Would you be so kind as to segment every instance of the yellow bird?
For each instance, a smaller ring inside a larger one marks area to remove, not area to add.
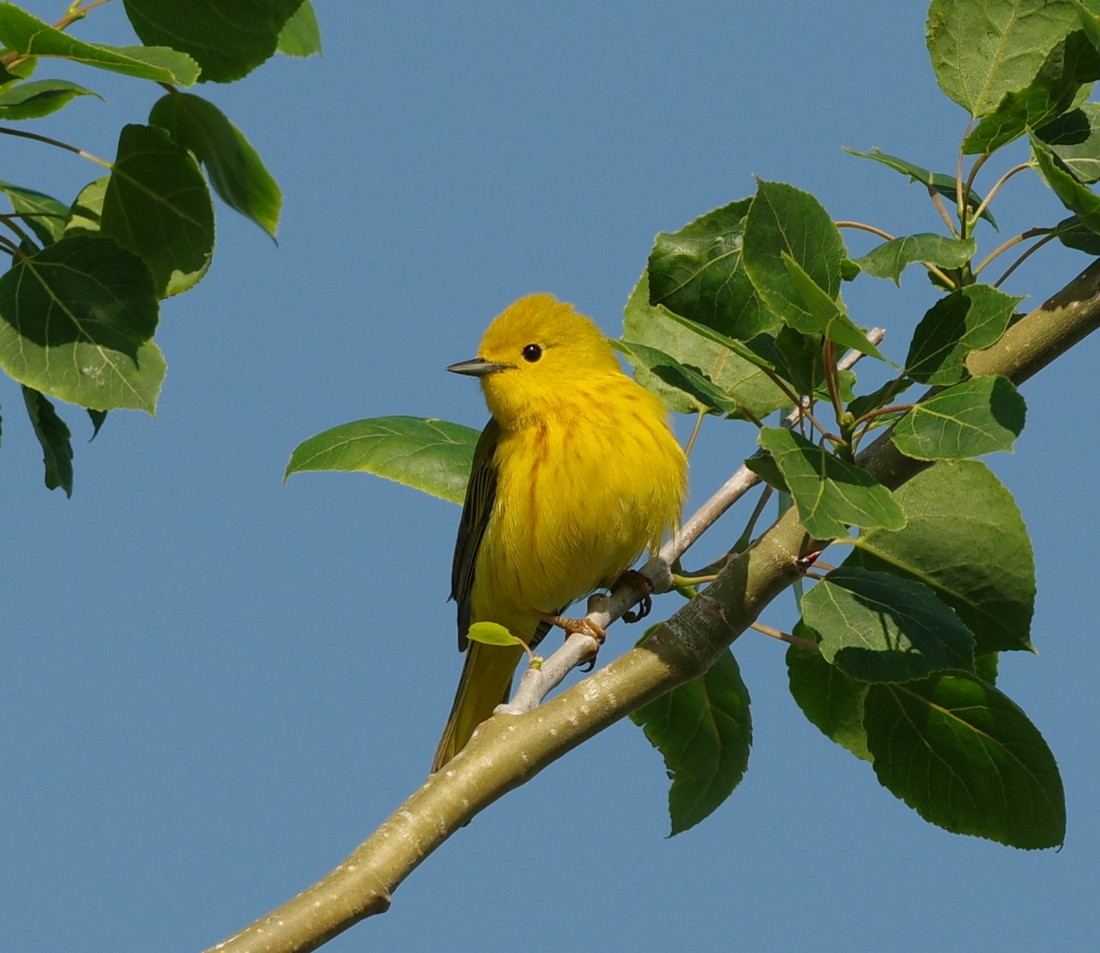
[[[686,458],[669,427],[662,401],[623,373],[611,346],[592,321],[547,293],[521,298],[492,321],[474,359],[449,366],[448,371],[479,377],[491,418],[477,444],[453,557],[451,597],[457,602],[459,648],[467,653],[451,713],[431,768],[437,771],[466,745],[474,731],[508,696],[523,649],[467,642],[471,622],[494,621],[533,646],[551,626],[546,617],[559,615],[570,603],[600,588],[610,587],[646,549],[656,550],[664,534],[678,522],[686,489]]]

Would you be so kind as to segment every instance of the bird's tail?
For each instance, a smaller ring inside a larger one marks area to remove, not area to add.
[[[522,648],[488,645],[471,641],[468,647],[463,668],[452,709],[433,760],[432,772],[438,771],[467,744],[478,725],[492,715],[494,709],[508,699],[514,673],[524,653]]]

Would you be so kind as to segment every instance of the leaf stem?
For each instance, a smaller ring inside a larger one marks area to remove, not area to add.
[[[38,141],[74,153],[109,170],[113,169],[112,163],[91,154],[79,148],[57,139],[39,134],[0,125],[0,135],[6,135]]]
[[[893,240],[894,236],[883,230],[868,224],[849,220],[835,221],[836,228],[848,228],[866,231],[886,240]]]
[[[1001,176],[974,212],[972,217],[974,222],[976,223],[992,200],[1007,181],[1016,174],[1031,167],[1028,163],[1022,163],[1009,170]],[[972,176],[980,166],[982,157],[976,162],[972,171]],[[970,180],[967,184],[968,194],[970,194]]]
[[[931,199],[952,236],[959,237],[958,231],[939,193],[933,186],[928,185],[928,192]]]
[[[1004,281],[1031,255],[1056,237],[1056,232],[1052,231],[1043,237],[1023,253],[1001,276],[993,285],[995,288],[999,288]]]
[[[1006,251],[1016,245],[1031,238],[1046,236],[1043,242],[1038,243],[1026,254],[1029,255],[1043,244],[1055,237],[1056,233],[1050,228],[1034,228],[1023,232],[1004,242],[990,253],[977,267],[973,273],[976,278],[989,264]],[[1028,256],[1024,255],[1013,266],[1012,271]],[[1001,279],[1002,282],[1010,272],[1006,272]]]
[[[820,654],[820,649],[815,641],[790,634],[758,622],[754,622],[749,626],[755,631],[804,650]]]

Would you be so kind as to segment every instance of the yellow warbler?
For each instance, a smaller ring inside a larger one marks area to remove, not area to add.
[[[668,426],[666,410],[658,398],[624,374],[607,340],[590,320],[549,294],[533,294],[516,302],[490,323],[475,359],[451,365],[449,371],[478,377],[492,417],[477,444],[454,552],[451,595],[458,603],[459,648],[467,653],[454,705],[434,759],[434,772],[463,748],[478,725],[507,698],[523,649],[469,643],[466,634],[472,622],[496,622],[532,646],[549,630],[548,615],[557,615],[575,600],[615,582],[647,547],[656,548],[665,532],[677,522],[686,488],[686,459]]]

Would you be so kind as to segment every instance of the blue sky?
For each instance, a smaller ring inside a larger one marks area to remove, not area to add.
[[[79,411],[67,410],[77,449],[74,499],[42,488],[40,459],[13,384],[1,380],[0,531],[2,795],[0,921],[5,948],[31,951],[201,950],[274,907],[334,866],[423,780],[460,670],[447,582],[458,508],[362,474],[305,474],[280,483],[290,451],[307,436],[352,419],[398,413],[439,416],[479,427],[487,416],[475,385],[442,369],[472,355],[488,320],[522,293],[545,289],[575,303],[614,336],[655,234],[754,191],[753,174],[814,191],[836,218],[867,220],[896,234],[938,228],[922,189],[841,149],[875,147],[950,172],[966,117],[937,90],[923,43],[923,4],[785,2],[341,4],[320,2],[324,58],[273,61],[238,85],[201,89],[249,135],[285,191],[279,245],[222,207],[215,264],[197,289],[165,304],[158,340],[170,364],[157,420],[119,411],[92,444]],[[619,724],[492,807],[424,863],[396,893],[392,910],[334,941],[327,949],[498,950],[741,948],[752,950],[1086,950],[1096,941],[1095,882],[1100,823],[1093,806],[1098,748],[1090,726],[1099,650],[1087,588],[1098,530],[1092,412],[1099,342],[1088,340],[1024,387],[1030,419],[1015,453],[988,461],[1018,500],[1035,542],[1039,589],[1032,656],[1005,656],[999,685],[1029,713],[1060,760],[1070,820],[1062,851],[1022,852],[933,829],[876,784],[870,770],[810,727],[786,693],[782,646],[748,633],[735,646],[753,701],[755,743],[747,776],[732,798],[702,826],[668,840],[664,767],[634,725]],[[90,71],[80,76],[108,100],[81,99],[41,128],[109,158],[121,123],[143,120],[158,90]],[[844,293],[858,322],[885,326],[897,357],[932,296],[921,275],[906,273],[901,291],[865,278]],[[98,171],[74,157],[5,141],[3,178],[68,198]],[[751,426],[710,421],[692,460],[693,497],[700,502],[755,446]],[[1005,235],[1061,218],[1060,206],[1032,176],[1017,176],[995,209]],[[1018,271],[1005,287],[1037,304],[1088,264],[1084,256],[1049,248]],[[74,30],[90,40],[131,42],[120,4],[111,2]],[[616,625],[604,653],[610,659],[637,636]],[[784,597],[763,621],[789,627],[794,613]],[[26,7],[52,21],[65,4],[36,2]],[[736,536],[740,513],[717,529]],[[854,254],[871,244],[845,233]]]

